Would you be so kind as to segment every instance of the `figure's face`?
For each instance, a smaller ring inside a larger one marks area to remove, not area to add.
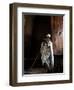
[[[47,44],[50,40],[51,41],[49,37],[47,37],[46,40]]]

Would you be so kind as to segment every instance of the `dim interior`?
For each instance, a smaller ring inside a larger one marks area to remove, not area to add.
[[[42,15],[44,16],[40,15],[24,15],[24,74],[32,74],[47,73],[62,73],[63,71],[63,16],[46,16]],[[48,71],[47,72],[44,66],[42,66],[41,55],[40,50],[41,46],[41,42],[42,43],[44,39],[47,34],[50,34],[51,36],[51,38],[50,38],[53,44],[53,48],[54,62],[54,68],[52,70]]]

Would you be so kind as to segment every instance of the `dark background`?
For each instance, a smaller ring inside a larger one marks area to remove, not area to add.
[[[57,36],[56,32],[55,31],[59,31],[58,27],[61,27],[61,25],[57,26],[58,20],[55,24],[54,22],[59,19],[55,19],[58,17],[56,15],[54,19],[54,16],[42,16],[36,15],[38,16],[34,15],[25,15],[25,17],[24,17],[26,21],[25,22],[24,29],[25,27],[24,32],[24,73],[46,73],[45,70],[46,69],[42,66],[41,59],[40,51],[41,43],[45,37],[46,35],[46,34],[50,33],[52,37],[51,39],[53,43],[53,41],[55,37],[54,38],[55,34]],[[58,73],[63,72],[63,57],[62,50],[60,51],[60,48],[58,47],[60,52],[62,52],[59,54],[57,49],[56,50],[57,47],[57,45],[55,45],[57,43],[54,43],[54,48],[55,46],[54,51],[57,50],[56,51],[56,53],[54,52],[54,56],[55,60],[54,64],[55,62],[53,73]],[[52,27],[58,28],[54,31],[53,28]]]

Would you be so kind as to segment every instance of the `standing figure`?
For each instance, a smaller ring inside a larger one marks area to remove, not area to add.
[[[47,73],[49,70],[49,72],[53,70],[54,66],[54,58],[53,51],[53,47],[52,43],[50,39],[51,35],[49,34],[47,34],[45,39],[44,40],[41,44],[40,52],[41,54],[42,66],[45,66]]]

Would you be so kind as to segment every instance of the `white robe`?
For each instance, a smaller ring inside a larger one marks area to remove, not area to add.
[[[41,43],[41,50],[40,48],[41,56],[42,64],[43,66],[45,62],[46,64],[50,70],[50,62],[51,64],[52,69],[54,66],[54,62],[53,49],[52,42],[50,41],[49,40],[47,44],[46,42],[44,46],[43,44],[44,42]]]

